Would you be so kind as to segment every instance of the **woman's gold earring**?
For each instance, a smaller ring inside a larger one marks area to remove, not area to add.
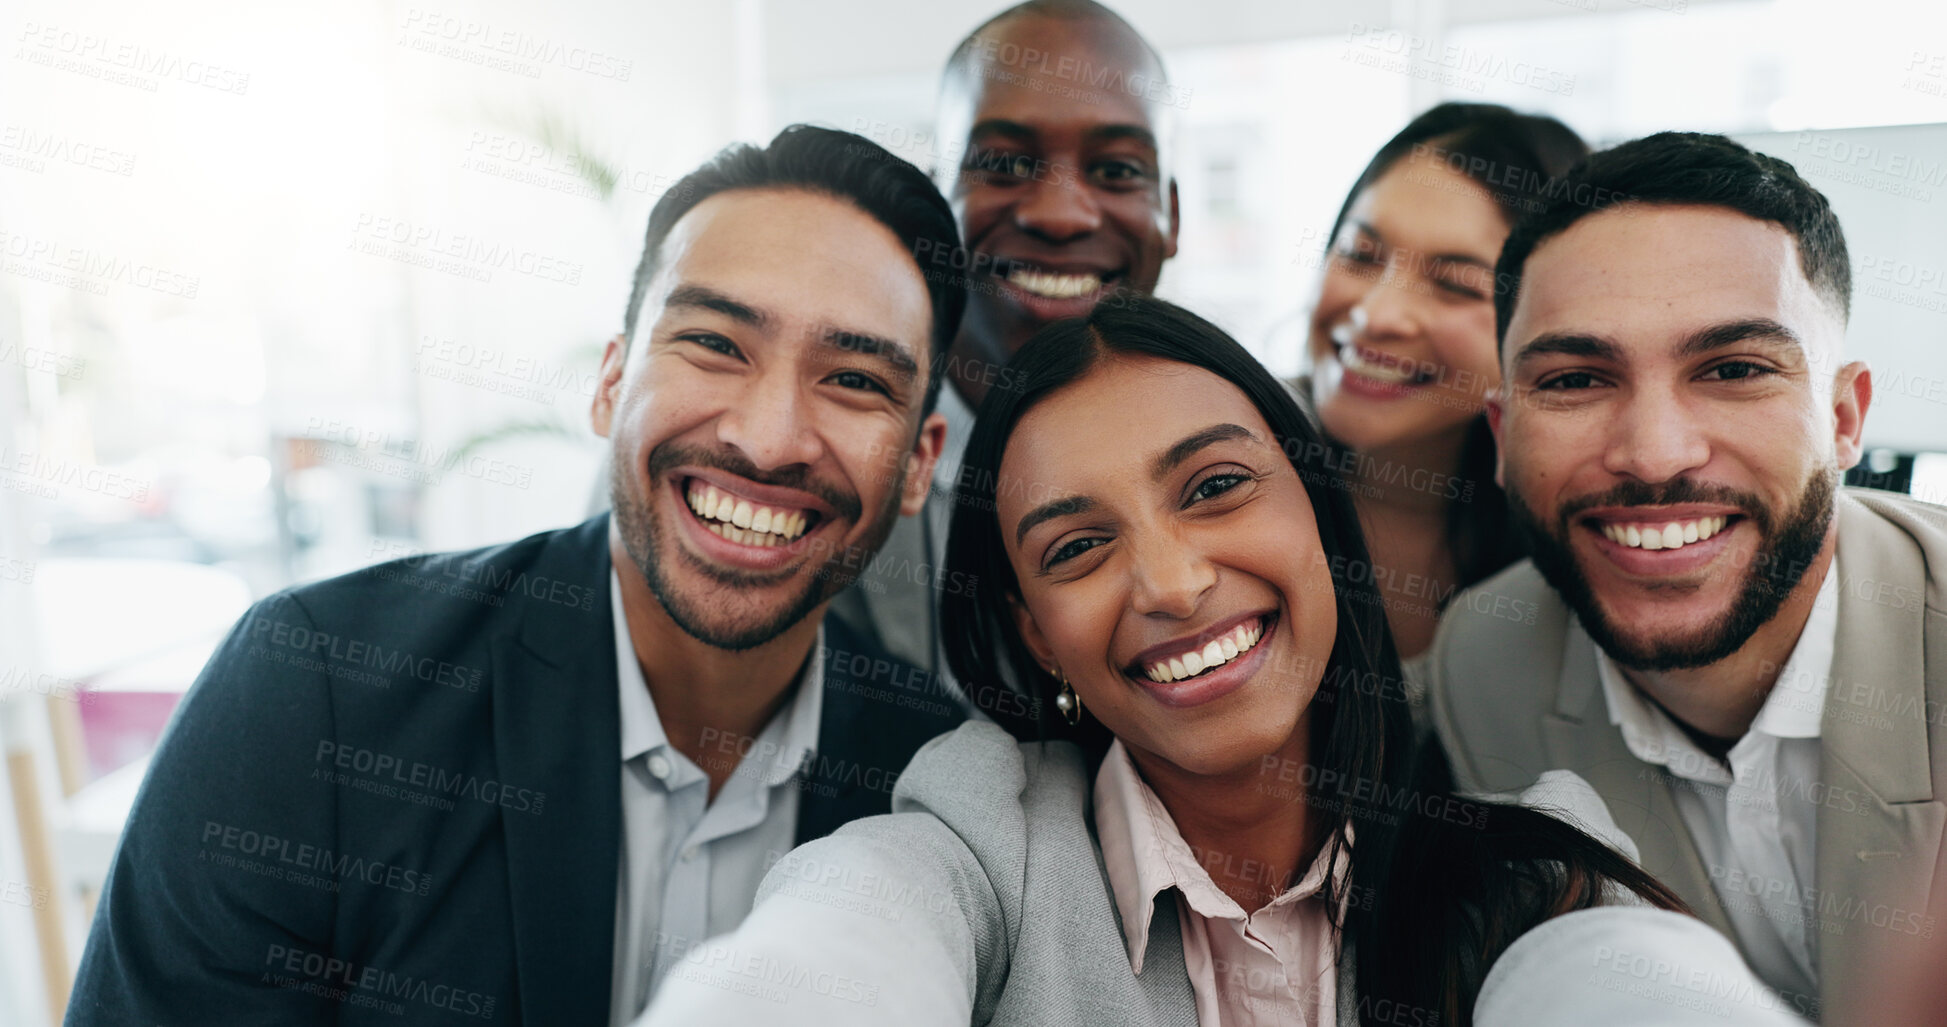
[[[1055,698],[1055,705],[1067,722],[1072,726],[1078,726],[1081,718],[1081,700],[1058,667],[1056,673],[1061,682],[1061,688]]]

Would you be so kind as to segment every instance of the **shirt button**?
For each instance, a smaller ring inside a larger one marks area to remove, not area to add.
[[[671,762],[667,757],[660,753],[655,753],[650,756],[647,762],[647,767],[650,774],[660,780],[667,780],[673,769]]]
[[[682,862],[693,862],[697,855],[697,848],[693,846],[684,849],[681,855]]]

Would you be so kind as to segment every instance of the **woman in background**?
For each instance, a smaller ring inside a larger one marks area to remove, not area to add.
[[[1379,150],[1351,189],[1334,225],[1308,335],[1309,377],[1297,383],[1333,447],[1331,464],[1354,499],[1374,562],[1371,576],[1384,602],[1399,651],[1409,662],[1430,646],[1441,606],[1459,589],[1477,583],[1519,558],[1503,494],[1494,481],[1495,447],[1484,416],[1485,394],[1500,383],[1494,304],[1494,264],[1515,219],[1575,162],[1590,152],[1578,135],[1553,118],[1521,114],[1499,105],[1446,103],[1422,113]]]
[[[1523,800],[1558,812],[1454,798],[1440,762],[1415,762],[1394,651],[1369,585],[1338,573],[1366,555],[1349,500],[1320,462],[1316,436],[1286,389],[1216,327],[1162,301],[1139,298],[1044,328],[1008,365],[1013,388],[991,391],[977,419],[952,517],[947,566],[976,587],[944,597],[948,661],[961,682],[1010,685],[1025,716],[967,726],[929,744],[899,778],[892,815],[861,820],[779,859],[741,929],[684,955],[648,1015],[648,1025],[1469,1024],[1792,1023],[1755,1005],[1721,1001],[1698,1013],[1630,976],[1638,952],[1758,995],[1734,949],[1629,860],[1577,828],[1614,832],[1599,798],[1574,775],[1548,774]],[[1601,962],[1603,951],[1631,953],[1618,971]]]

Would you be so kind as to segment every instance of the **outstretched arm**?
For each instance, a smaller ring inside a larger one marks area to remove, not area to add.
[[[1787,1003],[1757,980],[1728,940],[1697,919],[1667,910],[1610,905],[1577,911],[1546,921],[1514,942],[1491,967],[1474,1008],[1475,1027],[1703,1027],[1803,1027],[1807,1022],[1794,1014]]]
[[[981,978],[1004,975],[1004,948],[999,941],[999,906],[973,853],[941,822],[928,813],[904,813],[865,819],[788,853],[766,875],[753,912],[737,930],[691,949],[670,970],[654,1003],[633,1027],[737,1027],[757,1023],[795,1027],[903,1027],[910,1024],[971,1024]]]

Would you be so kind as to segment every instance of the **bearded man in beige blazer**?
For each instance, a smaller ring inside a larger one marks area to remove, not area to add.
[[[1824,199],[1786,164],[1717,136],[1662,133],[1600,153],[1543,192],[1552,198],[1518,224],[1498,261],[1496,302],[1504,381],[1488,412],[1501,452],[1498,473],[1532,557],[1451,602],[1432,648],[1427,683],[1432,719],[1462,787],[1493,792],[1527,786],[1545,769],[1570,768],[1592,783],[1639,847],[1642,862],[1728,937],[1789,1009],[1828,1023],[1873,1022],[1869,984],[1891,950],[1924,944],[1939,929],[1928,900],[1942,891],[1940,850],[1947,795],[1947,510],[1889,493],[1840,488],[1843,470],[1858,462],[1873,380],[1865,366],[1841,356],[1851,284],[1841,227]]]

